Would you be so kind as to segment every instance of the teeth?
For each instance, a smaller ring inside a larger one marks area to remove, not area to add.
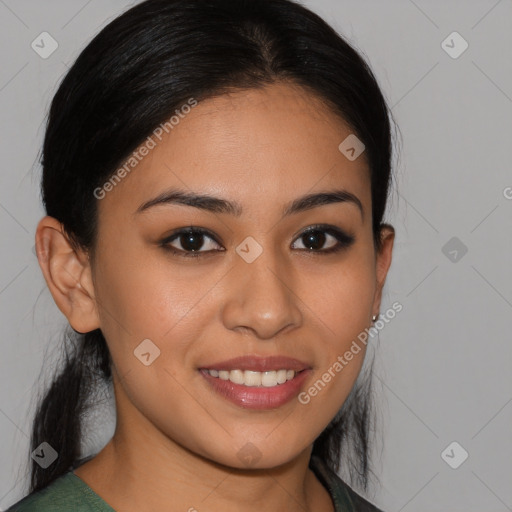
[[[276,372],[277,383],[280,384],[286,382],[287,378],[287,370],[280,370]]]
[[[239,370],[232,370],[230,373],[230,381],[240,384],[243,384],[247,386],[252,386],[254,387],[262,385],[262,372],[248,371],[241,372],[242,376],[240,382],[233,381],[233,374]]]
[[[232,370],[229,374],[229,380],[234,383],[239,384],[243,384],[244,382],[244,372],[240,370]]]
[[[273,387],[283,383],[294,378],[297,373],[293,370],[281,369],[277,371],[273,371],[261,372],[246,370],[245,371],[237,369],[229,371],[225,370],[217,370],[213,369],[207,371],[211,376],[219,378],[222,380],[229,380],[234,383],[252,387]]]

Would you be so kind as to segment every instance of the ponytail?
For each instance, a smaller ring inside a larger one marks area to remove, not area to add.
[[[47,442],[57,453],[57,458],[45,469],[31,457],[31,480],[29,492],[35,492],[44,488],[73,467],[81,455],[82,433],[82,419],[91,407],[93,392],[97,387],[98,381],[109,382],[111,378],[110,355],[101,330],[97,329],[86,334],[74,333],[69,336],[66,332],[63,347],[65,361],[54,374],[50,387],[39,400],[33,423],[30,452],[41,453],[40,443]]]

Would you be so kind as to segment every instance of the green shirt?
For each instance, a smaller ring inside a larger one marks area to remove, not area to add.
[[[30,494],[10,507],[6,512],[115,512],[115,510],[98,495],[80,478],[71,470],[55,480],[45,488],[35,493]],[[335,512],[383,512],[357,494],[346,484],[321,460],[313,456],[310,463],[311,468],[319,480],[328,491],[335,506]]]

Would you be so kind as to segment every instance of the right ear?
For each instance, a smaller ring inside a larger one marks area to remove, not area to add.
[[[95,297],[89,258],[87,253],[81,249],[75,250],[66,235],[62,225],[57,219],[46,215],[39,222],[35,234],[36,250],[38,261],[46,282],[56,304],[60,310],[66,317],[74,330],[84,334],[100,327],[99,317]]]

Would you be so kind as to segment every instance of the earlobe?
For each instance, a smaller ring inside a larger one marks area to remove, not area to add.
[[[74,249],[63,229],[62,224],[56,219],[46,215],[38,224],[35,236],[37,257],[46,282],[57,306],[66,317],[74,330],[84,334],[99,327],[99,321],[91,276],[89,260],[84,251]]]

